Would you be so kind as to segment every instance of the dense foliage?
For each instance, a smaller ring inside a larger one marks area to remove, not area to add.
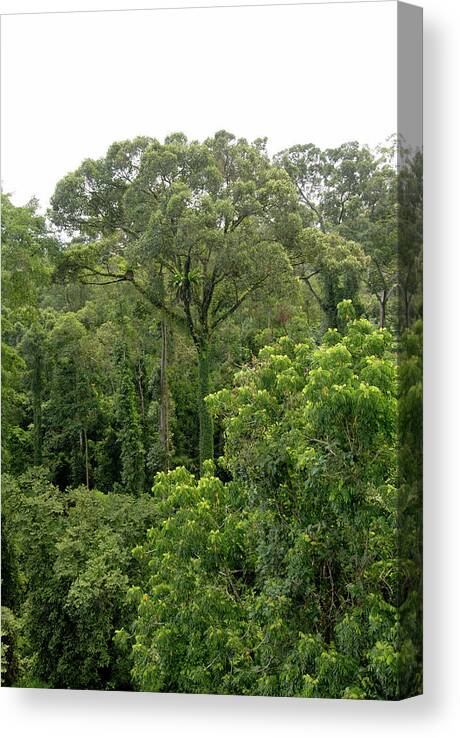
[[[418,153],[398,169],[394,166],[396,143],[373,151],[354,142],[324,152],[311,145],[294,146],[271,159],[263,139],[250,143],[222,131],[201,143],[179,133],[161,142],[145,137],[113,144],[103,159],[88,160],[58,183],[46,218],[39,214],[37,201],[16,208],[7,195],[2,198],[3,304],[2,417],[2,683],[7,685],[382,699],[398,699],[421,691],[421,159]]]

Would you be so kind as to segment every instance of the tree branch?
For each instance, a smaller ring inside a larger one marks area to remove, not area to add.
[[[212,323],[211,329],[214,330],[217,326],[228,318],[232,314],[237,310],[247,297],[262,285],[272,274],[268,273],[262,278],[244,292],[242,296],[238,299],[236,301],[225,313]]]
[[[308,277],[304,276],[299,277],[304,281],[305,281],[309,288],[311,292],[324,312],[327,312],[326,306],[316,291],[311,284],[309,280],[312,275],[313,277],[313,274],[317,273],[321,270],[316,270],[318,271],[314,273]]]
[[[184,266],[184,287],[182,297],[183,304],[186,322],[190,335],[196,347],[199,347],[199,339],[196,331],[191,312],[191,296],[189,276],[191,263],[191,246],[190,248]]]

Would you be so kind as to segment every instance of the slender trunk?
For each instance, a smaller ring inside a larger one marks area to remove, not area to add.
[[[139,395],[141,411],[142,419],[143,426],[145,426],[145,406],[144,395],[143,384],[142,367],[141,363],[137,368],[137,380],[139,391]]]
[[[323,308],[324,308],[326,314],[327,328],[338,328],[337,303],[338,301],[336,295],[334,282],[330,276],[326,274],[324,281],[324,288],[325,296]]]
[[[35,358],[35,363],[32,386],[33,404],[33,423],[34,431],[33,436],[34,466],[40,466],[42,462],[42,360],[39,353]]]
[[[164,450],[165,464],[165,469],[169,471],[170,461],[169,424],[169,394],[167,370],[168,368],[168,363],[167,322],[164,313],[161,320],[161,345],[160,368],[160,399],[159,422],[159,431],[160,441]]]
[[[406,330],[409,327],[410,323],[410,303],[411,297],[407,289],[405,292],[405,326]]]
[[[209,345],[207,341],[201,341],[197,347],[198,355],[199,385],[199,396],[198,401],[199,423],[200,457],[200,468],[202,469],[204,460],[213,459],[214,454],[213,433],[213,424],[212,417],[205,402],[205,398],[209,393]]]
[[[84,440],[85,460],[85,469],[86,485],[89,490],[89,468],[88,449],[88,445],[87,432],[85,428],[83,432],[84,436]]]
[[[382,330],[385,326],[386,318],[386,306],[388,298],[386,290],[383,290],[379,298],[380,310],[380,327]]]
[[[34,465],[39,467],[42,463],[42,412],[41,399],[34,398],[33,416],[34,428]]]
[[[410,312],[410,301],[411,297],[408,289],[406,285],[401,285],[400,289],[399,320],[399,328],[400,332],[401,332],[408,328],[409,324]]]

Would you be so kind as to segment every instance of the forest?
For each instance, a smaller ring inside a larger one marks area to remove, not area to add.
[[[101,159],[88,159],[58,182],[46,213],[36,199],[17,207],[7,193],[2,196],[2,682],[3,686],[394,700],[420,693],[422,686],[421,580],[422,235],[422,157],[394,137],[375,149],[353,141],[328,150],[301,143],[272,156],[265,138],[251,142],[222,131],[201,142],[176,132],[161,141],[147,137],[113,143]]]

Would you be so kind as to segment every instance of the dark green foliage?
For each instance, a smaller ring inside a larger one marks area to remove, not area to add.
[[[32,396],[33,416],[33,438],[34,464],[39,467],[42,463],[42,448],[43,440],[42,417],[44,360],[42,347],[45,337],[44,331],[34,327],[25,337],[25,341],[24,352],[28,354],[30,370],[30,387]]]
[[[7,607],[2,605],[1,610],[1,686],[14,686],[18,681],[20,677],[20,648],[19,644],[20,638],[20,624],[12,611]]]
[[[26,662],[26,672],[52,687],[130,689],[129,667],[114,648],[113,637],[115,630],[128,617],[129,609],[125,604],[128,582],[135,582],[143,568],[131,557],[131,550],[143,537],[146,529],[152,522],[153,505],[149,498],[143,497],[137,499],[126,495],[107,495],[81,487],[64,496],[41,476],[37,478],[20,478],[17,483],[8,478],[3,480],[3,489],[19,560],[24,579],[25,599],[21,608],[21,626],[26,645],[22,655]],[[7,575],[9,562],[3,562]]]
[[[399,489],[398,530],[399,584],[399,598],[401,613],[401,633],[400,646],[402,650],[409,641],[412,647],[412,656],[417,668],[412,670],[401,669],[401,677],[404,681],[404,688],[407,693],[416,694],[422,690],[423,650],[423,580],[422,576],[423,546],[422,472],[423,466],[423,344],[422,322],[418,321],[402,335],[402,347],[399,357],[399,382],[398,425],[399,441],[398,452]]]
[[[137,399],[132,374],[129,367],[123,362],[120,371],[121,376],[119,394],[117,400],[117,419],[119,427],[118,440],[120,448],[121,474],[121,489],[134,494],[138,494],[143,491],[145,479],[145,455],[143,441],[143,432],[137,404]]]
[[[97,397],[92,379],[91,362],[85,328],[73,313],[69,313],[58,320],[55,326],[49,335],[49,348],[51,360],[50,394],[45,409],[45,420],[48,440],[47,454],[54,457],[62,450],[60,455],[61,463],[60,473],[74,486],[84,482],[89,488],[90,478],[90,468],[88,435],[93,429],[97,421],[98,411]]]

